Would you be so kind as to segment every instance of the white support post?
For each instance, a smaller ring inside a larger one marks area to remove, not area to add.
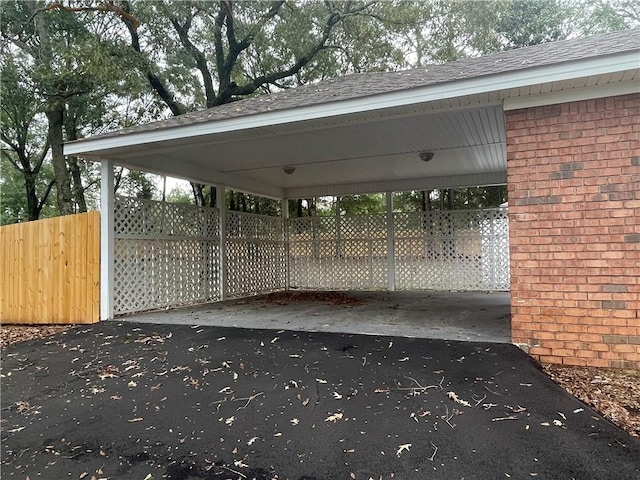
[[[100,244],[100,320],[106,320],[112,319],[114,315],[114,239],[115,234],[114,229],[114,164],[110,161],[104,159],[101,163],[101,183],[100,206],[101,213]]]
[[[386,192],[386,203],[387,237],[387,267],[388,291],[395,291],[395,262],[394,227],[393,204],[393,192]]]
[[[286,281],[285,289],[290,291],[290,253],[289,230],[289,199],[282,199],[281,206],[283,225],[284,251],[285,251],[285,283]]]
[[[223,185],[216,185],[216,205],[218,209],[219,221],[219,296],[221,301],[226,300],[227,296],[227,266],[226,243],[226,196],[225,194],[226,190]]]

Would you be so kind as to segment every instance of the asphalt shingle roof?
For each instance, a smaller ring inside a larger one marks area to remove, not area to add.
[[[279,111],[358,98],[502,73],[528,69],[606,55],[640,50],[640,28],[591,37],[552,42],[493,54],[484,57],[470,58],[444,64],[433,65],[405,71],[387,72],[356,73],[282,91],[244,99],[231,103],[143,125],[128,128],[105,134],[99,137],[116,136],[208,122],[274,111]]]

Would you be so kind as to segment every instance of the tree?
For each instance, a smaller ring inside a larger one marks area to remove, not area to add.
[[[46,139],[46,121],[40,113],[42,105],[32,94],[29,87],[19,76],[16,62],[21,60],[8,55],[6,49],[2,50],[2,71],[1,84],[3,97],[0,114],[0,137],[2,141],[3,177],[3,190],[11,188],[6,179],[16,181],[23,186],[24,201],[20,201],[13,195],[3,195],[3,223],[10,218],[16,221],[37,220],[48,199],[54,183],[54,179],[41,174],[49,170],[45,168],[50,143]],[[17,176],[7,172],[14,168]]]
[[[65,159],[63,152],[63,141],[77,139],[85,125],[99,123],[102,104],[109,93],[118,90],[127,92],[128,75],[122,75],[122,67],[126,65],[127,56],[116,50],[113,45],[101,41],[100,35],[110,31],[110,27],[86,16],[82,18],[63,14],[57,10],[56,4],[48,5],[44,1],[24,0],[2,3],[1,36],[7,41],[6,54],[20,58],[20,77],[28,84],[32,95],[40,101],[40,108],[47,120],[47,134],[56,187],[57,204],[61,215],[87,210],[81,165],[76,158]]]

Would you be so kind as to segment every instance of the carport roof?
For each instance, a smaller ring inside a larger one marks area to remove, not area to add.
[[[270,94],[262,95],[152,123],[124,129],[67,144],[64,152],[92,159],[110,159],[129,167],[186,178],[204,183],[218,183],[268,196],[289,197],[479,184],[502,183],[505,178],[503,110],[584,98],[601,97],[638,91],[640,30],[628,30],[594,37],[555,42],[406,71],[353,74]],[[440,165],[415,161],[420,151],[436,151]],[[296,168],[294,175],[286,175],[283,170],[288,165]]]

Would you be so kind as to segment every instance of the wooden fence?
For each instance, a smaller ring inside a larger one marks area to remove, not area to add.
[[[0,321],[4,324],[57,324],[94,323],[99,320],[100,238],[100,219],[98,211],[0,227]]]

